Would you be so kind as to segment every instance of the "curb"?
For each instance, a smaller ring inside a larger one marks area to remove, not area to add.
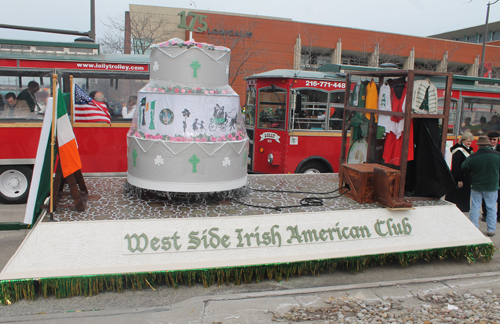
[[[12,231],[17,230],[28,229],[30,225],[19,222],[0,222],[0,231]]]

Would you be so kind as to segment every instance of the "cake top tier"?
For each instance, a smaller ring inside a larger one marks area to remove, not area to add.
[[[185,41],[175,38],[159,44],[153,45],[150,57],[151,65],[150,80],[159,81],[168,87],[179,86],[193,88],[218,88],[228,85],[229,68],[230,56],[231,52],[228,48],[205,43],[200,43],[192,41]]]
[[[230,49],[226,47],[222,46],[218,46],[211,44],[200,42],[195,42],[194,40],[190,41],[185,41],[178,38],[174,38],[167,41],[157,44],[151,46],[152,48],[159,47],[157,48],[166,47],[177,47],[182,48],[184,47],[188,49],[192,47],[197,47],[202,49],[222,51],[226,52],[230,52]]]

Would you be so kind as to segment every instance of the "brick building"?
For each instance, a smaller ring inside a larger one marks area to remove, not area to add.
[[[194,11],[189,9],[136,5],[130,5],[125,21],[126,27],[125,43],[129,54],[139,44],[148,44],[157,43],[175,37],[187,40],[190,36],[188,30],[192,16],[202,15],[191,28],[196,30],[191,35],[196,41],[211,43],[228,47],[232,50],[229,81],[235,91],[244,97],[245,89],[244,77],[271,69],[315,70],[326,63],[333,63],[350,65],[377,66],[383,63],[393,63],[402,69],[428,70],[474,76],[478,75],[482,43],[461,41],[457,37],[445,40],[441,34],[430,37],[420,37],[327,25],[300,22],[282,18],[233,14],[209,11]],[[500,72],[495,67],[500,67],[500,48],[498,42],[491,42],[486,46],[485,61],[493,64],[493,77],[500,77]],[[157,29],[143,35],[133,31],[143,25],[154,25]],[[197,33],[196,28],[203,28],[207,29]],[[186,18],[183,27],[182,17]]]

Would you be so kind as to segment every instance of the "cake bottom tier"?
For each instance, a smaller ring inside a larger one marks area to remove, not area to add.
[[[240,141],[216,143],[183,142],[183,143],[158,140],[147,140],[130,137],[128,148],[128,167],[127,178],[129,183],[134,186],[151,190],[171,192],[215,192],[236,189],[246,185],[247,179],[247,161],[248,143],[247,139]]]

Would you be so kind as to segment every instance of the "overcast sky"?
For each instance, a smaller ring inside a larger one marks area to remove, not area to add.
[[[96,0],[96,29],[98,38],[102,35],[106,27],[102,24],[110,17],[122,16],[129,8],[129,3],[137,4],[186,8],[226,12],[287,18],[297,21],[380,31],[419,36],[426,36],[484,24],[486,17],[488,0],[360,0],[254,0],[250,1],[206,0]],[[83,31],[90,30],[90,0],[1,0],[8,3],[8,11],[4,10],[0,20],[2,24],[17,25]],[[12,30],[0,28],[0,38],[63,41],[72,41],[76,36],[70,36]],[[491,6],[489,18],[489,22],[500,21],[500,2]]]

